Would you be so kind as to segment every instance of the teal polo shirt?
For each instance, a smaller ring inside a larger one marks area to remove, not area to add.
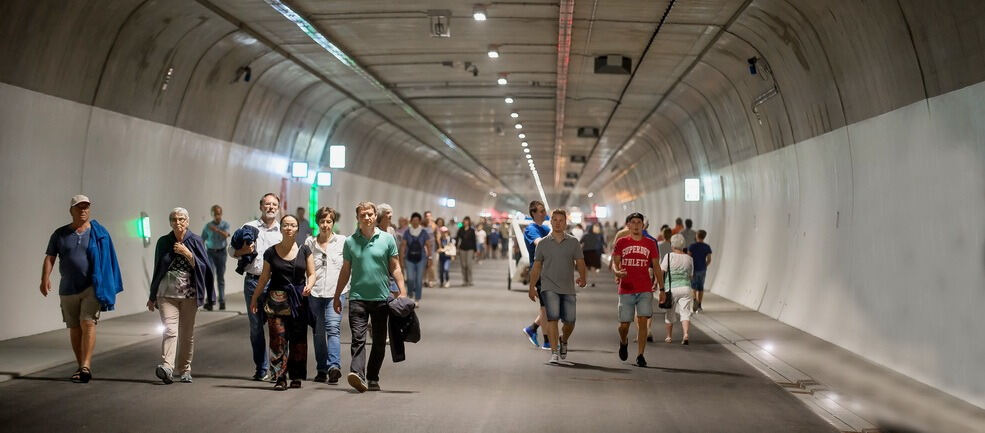
[[[386,300],[390,294],[389,287],[390,278],[389,263],[390,258],[398,256],[398,252],[395,240],[393,236],[374,227],[374,235],[367,240],[358,228],[355,233],[346,239],[343,249],[343,259],[350,263],[351,272],[349,300],[380,301]]]

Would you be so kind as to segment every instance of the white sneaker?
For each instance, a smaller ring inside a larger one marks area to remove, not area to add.
[[[560,362],[559,356],[557,352],[552,352],[551,359],[550,357],[549,364],[558,365]]]

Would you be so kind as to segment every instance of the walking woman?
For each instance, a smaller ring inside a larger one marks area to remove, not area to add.
[[[462,226],[458,231],[456,237],[456,247],[462,270],[463,278],[463,286],[473,286],[472,275],[472,268],[474,263],[477,258],[477,249],[476,232],[471,223],[470,217],[466,216],[462,222]]]
[[[285,215],[280,221],[282,240],[263,252],[263,266],[257,287],[266,287],[265,291],[260,290],[254,291],[249,310],[258,315],[261,308],[267,319],[271,356],[270,364],[275,381],[274,389],[281,391],[288,388],[287,378],[289,374],[291,388],[300,388],[306,376],[307,352],[307,327],[311,320],[308,302],[304,297],[310,292],[315,282],[315,267],[309,246],[303,245],[299,247],[295,241],[299,225],[297,218],[292,215]]]
[[[146,305],[149,311],[159,310],[164,330],[161,349],[162,363],[155,369],[156,376],[166,384],[172,384],[176,374],[183,383],[192,383],[191,368],[194,344],[194,327],[197,308],[203,305],[209,293],[213,291],[213,274],[204,243],[201,237],[188,230],[189,216],[187,209],[177,207],[170,212],[169,219],[172,231],[158,239],[156,246],[153,276],[150,287],[150,295]],[[175,362],[177,348],[177,364]]]
[[[450,233],[444,222],[444,219],[439,217],[436,221],[437,231],[437,241],[439,256],[438,270],[440,283],[440,287],[448,288],[450,284],[450,274],[449,276],[450,263],[454,258],[457,253],[453,244]]]
[[[682,250],[686,247],[684,237],[679,234],[674,234],[670,239],[670,244],[672,251],[661,259],[660,265],[665,274],[665,279],[670,281],[669,288],[670,292],[673,296],[673,307],[665,311],[666,343],[672,343],[673,323],[680,320],[683,330],[682,345],[689,345],[689,330],[693,299],[692,299],[690,283],[693,273],[693,259]]]
[[[342,235],[333,233],[334,224],[338,222],[339,213],[330,207],[322,207],[315,213],[319,231],[318,237],[308,237],[305,243],[313,255],[316,279],[314,286],[308,295],[308,303],[315,323],[313,339],[317,373],[313,381],[337,384],[341,376],[340,343],[340,327],[342,315],[332,309],[332,300],[337,290],[342,290],[340,297],[344,306],[350,286],[348,285],[341,289],[336,288],[343,261],[342,253],[346,237]]]

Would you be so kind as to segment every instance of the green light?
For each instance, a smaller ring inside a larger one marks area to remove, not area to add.
[[[315,219],[318,207],[318,189],[317,185],[312,185],[309,191],[308,216],[309,227],[311,228],[312,236],[316,236],[319,234],[319,230],[317,222]]]
[[[151,238],[151,233],[149,216],[143,215],[137,220],[137,232],[139,237],[146,240]]]

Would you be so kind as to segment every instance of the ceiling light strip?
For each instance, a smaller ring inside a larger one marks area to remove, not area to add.
[[[568,69],[570,58],[570,51],[574,4],[574,0],[563,0],[560,6],[559,15],[559,27],[557,52],[556,118],[554,156],[554,187],[559,188],[561,183],[564,120],[565,122],[565,106],[567,85]]]

